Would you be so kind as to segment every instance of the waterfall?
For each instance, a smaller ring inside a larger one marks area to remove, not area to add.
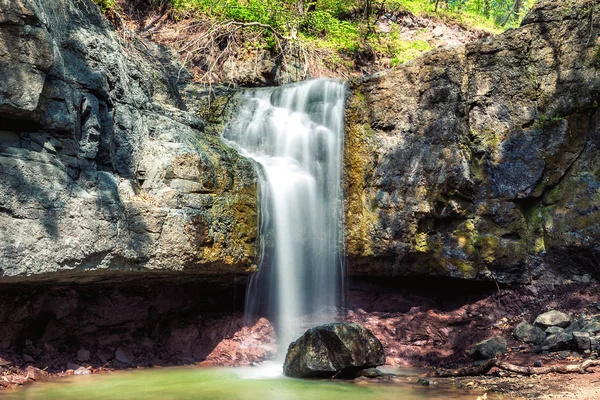
[[[343,296],[344,268],[341,258],[343,253],[341,181],[345,85],[337,80],[318,79],[281,87],[251,90],[245,93],[243,105],[237,117],[225,130],[222,138],[230,145],[236,147],[241,154],[257,162],[261,197],[261,258],[258,271],[251,278],[247,293],[246,315],[266,315],[274,322],[278,338],[280,358],[284,356],[288,345],[299,336],[307,326],[333,321]]]

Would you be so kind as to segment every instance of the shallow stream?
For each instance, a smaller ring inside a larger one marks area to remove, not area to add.
[[[376,383],[358,384],[350,382],[319,380],[303,380],[280,377],[265,377],[258,368],[157,368],[134,371],[128,371],[61,378],[48,382],[40,382],[22,389],[0,392],[0,399],[11,399],[43,400],[50,399],[73,400],[118,399],[125,400],[156,399],[164,400],[187,399],[237,400],[367,400],[476,400],[483,392],[440,385],[424,386],[416,383],[417,377],[404,376],[398,383]],[[488,395],[486,399],[491,400],[501,398]]]

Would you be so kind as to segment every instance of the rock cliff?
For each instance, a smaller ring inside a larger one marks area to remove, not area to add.
[[[526,17],[521,28],[465,46],[435,51],[393,70],[352,81],[347,109],[345,176],[347,250],[350,272],[355,275],[396,276],[405,274],[434,275],[517,283],[586,280],[600,273],[600,115],[597,104],[600,87],[600,20],[596,1],[580,0],[565,2],[541,0]]]
[[[184,271],[207,275],[231,275],[251,265],[256,239],[256,181],[251,164],[223,145],[217,134],[204,130],[204,122],[186,109],[175,80],[181,71],[168,50],[134,37],[118,36],[93,3],[87,0],[0,0],[0,238],[0,276],[9,281],[28,276],[50,276],[54,279],[78,276],[89,278],[100,272],[123,271]]]
[[[392,70],[351,81],[347,106],[345,165],[346,235],[350,274],[363,276],[434,275],[518,283],[588,278],[598,274],[600,227],[600,130],[597,100],[600,87],[600,24],[594,0],[574,0],[566,3],[543,0],[528,14],[521,28],[465,46],[439,50]],[[220,142],[218,135],[223,118],[217,114],[232,92],[226,91],[210,105],[203,89],[175,82],[186,74],[167,49],[134,36],[117,35],[91,1],[0,0],[0,238],[0,275],[8,281],[25,277],[93,277],[110,271],[176,271],[228,277],[246,270],[255,261],[257,234],[257,193],[253,165]]]

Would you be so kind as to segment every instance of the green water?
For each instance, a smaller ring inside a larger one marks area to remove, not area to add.
[[[244,400],[308,400],[312,399],[335,400],[421,400],[425,399],[434,400],[450,399],[473,400],[483,393],[470,390],[460,390],[438,385],[424,386],[415,383],[416,378],[404,378],[405,382],[386,384],[359,384],[340,382],[290,379],[281,377],[256,379],[257,375],[249,368],[166,368],[73,377],[38,383],[22,389],[0,393],[1,399],[16,399],[39,400],[52,399],[71,400],[118,399],[122,400],[157,399],[164,400],[179,399]]]

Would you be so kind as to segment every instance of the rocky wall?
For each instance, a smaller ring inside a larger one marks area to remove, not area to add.
[[[29,278],[58,280],[92,279],[104,273],[185,271],[228,279],[250,267],[256,250],[257,206],[256,182],[252,165],[221,143],[217,133],[205,129],[204,121],[188,111],[179,93],[185,73],[167,49],[131,35],[118,35],[90,0],[0,0],[0,239],[0,276],[7,282]]]
[[[600,20],[596,1],[586,0],[560,1],[540,0],[525,19],[521,27],[469,45],[435,51],[392,70],[351,81],[347,106],[345,161],[346,233],[350,274],[370,276],[435,275],[511,283],[585,281],[600,277],[600,115],[597,104],[600,87]]]

